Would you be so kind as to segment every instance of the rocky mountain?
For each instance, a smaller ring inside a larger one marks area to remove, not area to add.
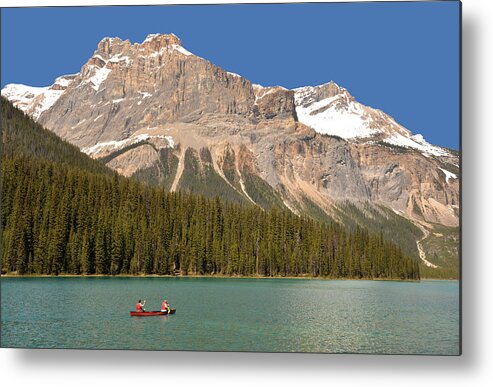
[[[421,135],[414,135],[384,112],[361,104],[345,89],[333,82],[290,90],[279,86],[269,87],[254,84],[241,76],[224,70],[186,50],[174,34],[153,34],[139,44],[116,38],[103,38],[93,55],[77,74],[59,77],[51,87],[41,88],[13,84],[5,86],[1,94],[41,124],[125,176],[133,176],[171,190],[186,190],[210,196],[218,195],[235,202],[254,203],[264,208],[285,207],[300,215],[308,215],[318,219],[329,217],[344,223],[370,224],[371,219],[379,218],[380,229],[390,237],[396,232],[386,226],[397,219],[413,227],[411,252],[418,257],[424,245],[433,245],[436,251],[423,252],[422,263],[431,268],[440,266],[426,259],[441,249],[421,238],[433,234],[434,227],[445,227],[456,236],[459,222],[459,157],[457,152],[427,143]]]

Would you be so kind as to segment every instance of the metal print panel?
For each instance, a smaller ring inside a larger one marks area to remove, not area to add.
[[[460,355],[460,5],[459,1],[292,4],[245,4],[241,5],[2,8],[1,96],[2,168],[1,347],[45,348],[221,351]]]

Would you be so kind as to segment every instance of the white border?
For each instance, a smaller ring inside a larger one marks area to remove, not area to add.
[[[32,350],[0,349],[0,380],[4,386],[19,385],[30,385],[38,387],[64,385],[88,387],[94,385],[138,386],[144,383],[211,386],[325,386],[329,385],[388,386],[435,386],[487,386],[493,379],[492,366],[493,296],[493,255],[491,250],[492,180],[490,155],[493,142],[493,126],[491,120],[493,52],[491,45],[493,40],[492,1],[464,0],[463,5],[463,204],[463,349],[464,355],[459,357],[382,356],[225,353]],[[81,5],[140,4],[134,1],[117,0],[83,1],[51,0],[2,0],[2,6]],[[145,0],[141,4],[162,4],[175,2],[159,0]],[[177,2],[183,4],[208,2],[195,0]],[[215,3],[233,2],[216,0]]]

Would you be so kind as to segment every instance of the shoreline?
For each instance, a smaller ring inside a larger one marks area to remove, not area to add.
[[[387,281],[410,282],[419,282],[424,280],[445,281],[461,281],[457,278],[439,278],[427,277],[417,280],[394,278],[338,278],[324,277],[302,276],[242,276],[220,275],[200,275],[196,274],[186,275],[181,275],[137,274],[120,274],[116,275],[106,274],[61,274],[57,275],[39,274],[16,274],[11,273],[7,274],[1,274],[0,279],[1,277],[10,278],[210,278],[233,279],[298,279],[311,280],[356,281]]]

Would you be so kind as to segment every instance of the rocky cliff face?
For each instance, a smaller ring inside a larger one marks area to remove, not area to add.
[[[113,38],[103,38],[92,56],[77,74],[61,77],[49,88],[36,88],[20,85],[7,85],[1,93],[43,125],[126,176],[135,176],[173,190],[183,189],[194,190],[199,186],[207,193],[221,194],[236,201],[252,202],[265,207],[287,207],[300,215],[314,209],[332,216],[339,202],[368,203],[384,206],[412,221],[428,227],[435,223],[448,226],[458,226],[459,184],[458,155],[446,149],[429,144],[419,135],[414,135],[384,112],[358,103],[347,90],[332,82],[315,87],[309,86],[294,90],[256,85],[239,75],[227,72],[183,48],[178,36],[150,35],[140,44]]]
[[[258,92],[248,80],[219,68],[207,61],[192,54],[182,47],[179,39],[174,35],[151,35],[141,44],[135,44],[115,38],[105,38],[99,43],[98,48],[79,73],[73,76],[63,92],[57,91],[57,100],[49,106],[40,107],[38,100],[32,99],[32,106],[37,106],[39,113],[36,117],[39,122],[64,138],[83,148],[89,148],[98,144],[127,139],[139,130],[153,128],[172,122],[195,122],[208,116],[239,116],[254,120],[296,117],[292,91],[274,88]],[[12,87],[8,87],[6,96],[14,102]]]

